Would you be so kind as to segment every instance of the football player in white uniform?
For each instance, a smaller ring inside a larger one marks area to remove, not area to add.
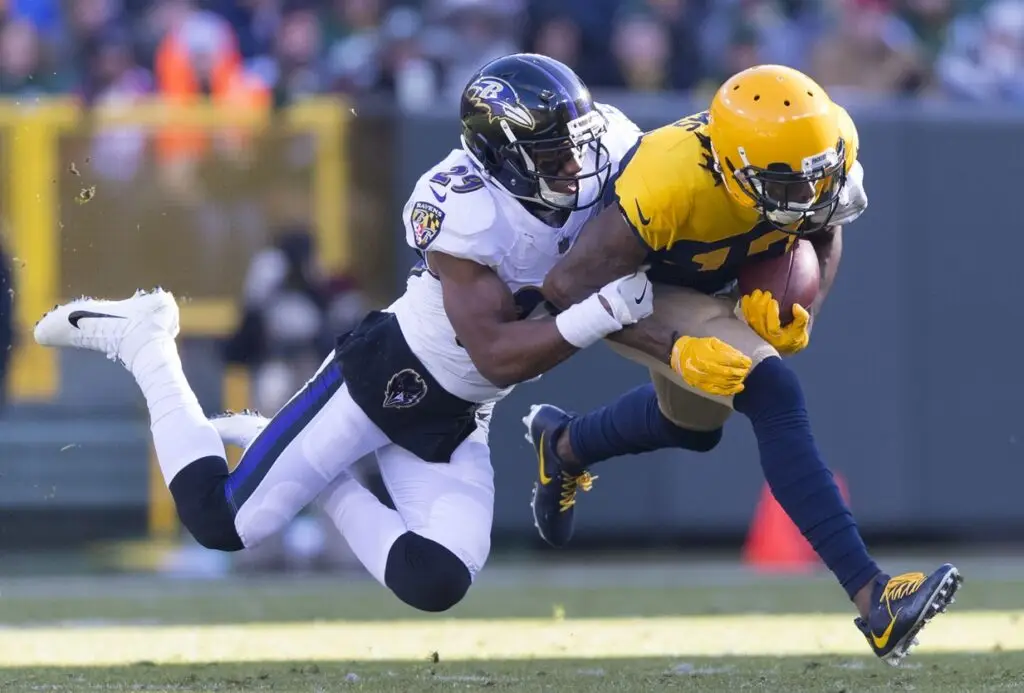
[[[405,603],[425,611],[444,611],[460,601],[489,554],[493,504],[493,479],[487,437],[490,409],[517,383],[537,377],[582,348],[652,313],[652,291],[643,271],[615,280],[554,318],[547,313],[539,289],[549,268],[567,251],[584,223],[598,212],[609,176],[641,133],[617,110],[594,104],[584,84],[564,65],[540,55],[516,54],[489,63],[473,77],[461,97],[462,145],[420,179],[404,211],[407,239],[423,256],[403,295],[385,311],[370,313],[356,329],[345,335],[312,378],[269,422],[253,415],[208,421],[184,376],[174,339],[178,332],[178,308],[171,294],[159,290],[116,302],[83,298],[52,310],[36,325],[35,338],[42,345],[93,349],[123,363],[134,376],[147,401],[156,453],[182,523],[202,546],[227,552],[253,546],[288,523],[306,504],[318,499],[368,571]],[[386,507],[346,471],[353,462],[373,452],[397,510]],[[246,445],[237,468],[228,469],[223,440]]]

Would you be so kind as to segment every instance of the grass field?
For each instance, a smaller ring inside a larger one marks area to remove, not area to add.
[[[358,691],[378,693],[417,693],[421,691],[497,691],[575,693],[682,691],[708,692],[763,691],[775,693],[830,692],[867,693],[917,690],[930,693],[981,693],[1023,690],[1024,656],[1003,654],[996,656],[951,655],[939,658],[923,656],[901,670],[891,670],[867,659],[830,657],[790,658],[725,657],[712,659],[606,659],[601,661],[543,660],[526,662],[490,661],[485,664],[467,663],[392,662],[351,664],[302,662],[258,665],[234,664],[156,666],[145,663],[120,668],[28,669],[0,669],[0,691],[164,691],[180,693],[196,691],[273,691],[277,693],[309,693],[325,691]]]
[[[1024,690],[1024,580],[1017,574],[988,573],[967,582],[954,608],[923,631],[921,646],[900,670],[871,658],[840,590],[826,577],[762,578],[734,568],[688,569],[677,563],[665,566],[575,567],[497,566],[457,609],[442,617],[419,614],[399,604],[386,591],[358,576],[193,581],[148,577],[0,578],[0,691],[369,691],[685,691],[1002,691]]]

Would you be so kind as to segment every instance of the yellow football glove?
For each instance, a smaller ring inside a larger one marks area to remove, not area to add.
[[[760,336],[782,354],[791,355],[803,350],[809,343],[809,331],[810,315],[806,309],[798,304],[792,306],[793,320],[785,326],[781,325],[779,305],[770,292],[755,290],[750,294],[740,298],[740,307],[746,323]]]
[[[671,358],[671,367],[690,385],[712,395],[729,396],[739,393],[744,389],[743,382],[752,367],[752,360],[741,352],[728,344],[714,337],[700,338],[685,336],[677,339],[673,347]]]

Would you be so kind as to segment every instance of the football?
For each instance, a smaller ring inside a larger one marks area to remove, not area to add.
[[[817,296],[820,284],[820,269],[817,255],[812,244],[805,240],[798,240],[789,252],[782,256],[751,262],[741,268],[738,278],[738,285],[741,295],[746,295],[757,289],[770,292],[779,304],[782,323],[786,324],[792,320],[792,307],[795,302],[807,309]]]

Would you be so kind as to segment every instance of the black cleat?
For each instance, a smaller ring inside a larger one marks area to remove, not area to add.
[[[956,567],[950,564],[944,564],[929,576],[922,573],[907,573],[893,577],[879,575],[872,590],[872,605],[867,622],[861,617],[855,618],[855,624],[861,631],[877,656],[893,666],[899,666],[911,648],[918,643],[917,635],[933,617],[945,611],[948,606],[954,602],[954,595],[964,581]]]
[[[557,437],[573,417],[557,407],[546,405],[532,405],[529,415],[522,420],[527,428],[526,438],[535,448],[539,465],[538,481],[535,485],[531,504],[536,528],[543,539],[552,546],[561,547],[567,544],[572,537],[574,526],[574,509],[577,491],[589,491],[596,476],[592,476],[588,471],[572,472],[566,471],[564,461],[556,454]]]

